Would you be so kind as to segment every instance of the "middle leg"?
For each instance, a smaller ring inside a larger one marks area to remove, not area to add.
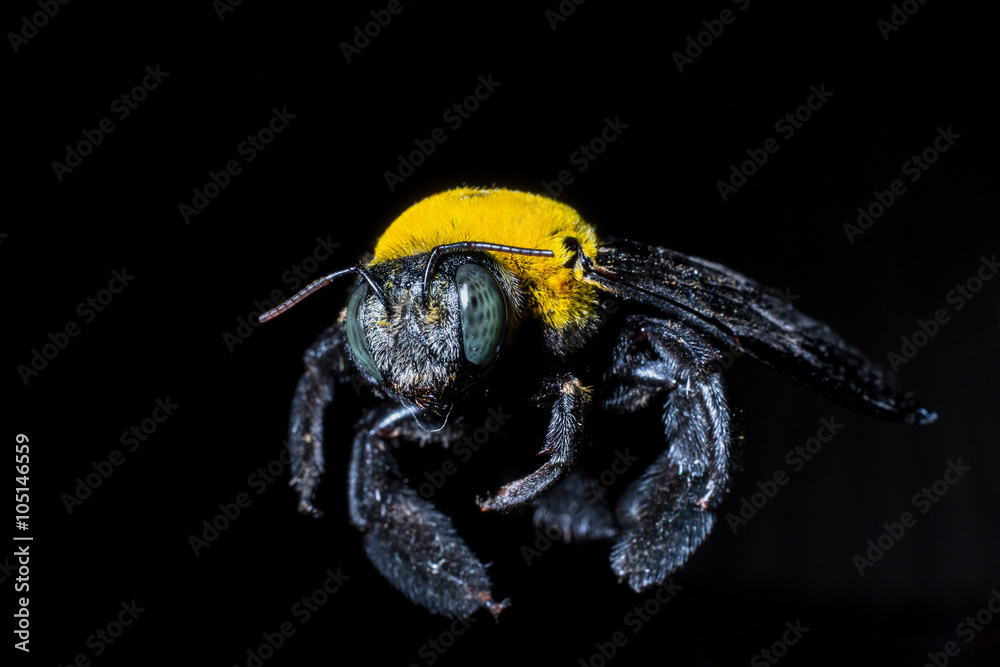
[[[575,377],[569,374],[547,379],[545,384],[546,394],[554,399],[550,420],[543,448],[538,454],[551,456],[539,469],[523,478],[507,484],[493,497],[477,501],[483,511],[492,510],[506,511],[528,503],[540,497],[551,489],[574,467],[576,454],[584,435],[584,416],[590,401],[590,391]]]

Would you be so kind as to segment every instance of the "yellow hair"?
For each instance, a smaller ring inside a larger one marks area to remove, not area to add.
[[[542,196],[504,189],[459,188],[434,195],[419,202],[402,213],[379,239],[372,264],[430,251],[436,246],[463,241],[476,241],[552,251],[555,257],[535,257],[505,253],[491,253],[497,262],[516,274],[528,296],[527,309],[551,328],[584,327],[596,316],[595,288],[584,282],[577,265],[564,266],[574,255],[563,243],[564,237],[574,237],[591,260],[595,258],[598,241],[594,230],[570,207]]]

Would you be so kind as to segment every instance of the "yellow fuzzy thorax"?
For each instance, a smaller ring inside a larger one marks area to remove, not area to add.
[[[560,330],[567,327],[585,327],[594,319],[596,310],[595,288],[584,281],[578,266],[564,266],[574,255],[563,243],[563,237],[576,237],[588,258],[595,259],[598,241],[595,232],[572,208],[543,196],[503,189],[460,188],[433,195],[415,204],[401,214],[378,240],[372,265],[410,255],[429,252],[436,246],[463,241],[479,241],[525,248],[551,250],[555,257],[537,257],[490,252],[497,262],[516,274],[528,297],[527,310],[549,326]]]

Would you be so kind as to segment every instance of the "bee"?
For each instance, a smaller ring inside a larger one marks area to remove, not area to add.
[[[527,389],[550,414],[547,431],[538,435],[545,461],[533,472],[476,501],[484,512],[533,507],[536,526],[557,526],[568,540],[613,539],[610,562],[613,573],[637,592],[661,583],[683,565],[708,535],[735,468],[733,415],[722,373],[724,350],[749,356],[816,392],[868,415],[909,423],[929,424],[937,416],[895,386],[891,376],[823,324],[794,309],[781,294],[718,264],[629,240],[604,243],[573,208],[547,197],[511,190],[464,187],[429,196],[402,213],[378,240],[372,260],[321,278],[259,319],[265,323],[340,276],[355,275],[357,286],[337,321],[322,333],[304,355],[305,369],[293,396],[288,440],[299,512],[319,516],[314,499],[324,467],[324,414],[339,384],[350,382],[385,400],[364,414],[353,440],[348,493],[350,522],[363,533],[364,549],[376,569],[411,601],[435,613],[461,618],[484,608],[497,617],[510,601],[495,602],[487,570],[455,530],[450,519],[412,489],[400,473],[392,451],[405,442],[453,444],[462,433],[450,415],[459,402],[486,391],[491,379],[516,365],[517,386]],[[629,413],[648,407],[661,408],[666,448],[622,494],[613,514],[605,504],[584,501],[590,481],[576,467],[587,442],[587,424],[594,410]],[[617,332],[604,328],[600,302],[609,295],[630,309]],[[599,338],[607,339],[607,357],[590,354]],[[538,354],[531,363],[520,363],[519,354]]]

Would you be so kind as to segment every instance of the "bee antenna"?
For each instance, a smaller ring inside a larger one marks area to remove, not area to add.
[[[343,270],[335,272],[316,280],[288,299],[271,310],[259,316],[259,322],[264,323],[283,313],[295,305],[301,300],[342,276],[355,273],[360,274],[372,288],[382,303],[388,308],[387,300],[384,291],[364,267],[359,262],[356,266]]]
[[[485,242],[473,241],[465,241],[436,246],[431,250],[425,269],[423,283],[423,305],[428,306],[430,277],[437,260],[441,254],[461,249],[468,250],[484,250],[502,253],[541,257],[554,257],[554,252],[550,250],[523,248]]]

